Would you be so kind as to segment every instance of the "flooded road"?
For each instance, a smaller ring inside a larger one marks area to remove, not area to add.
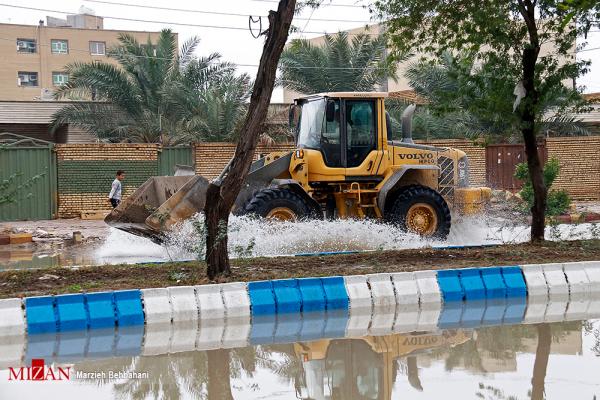
[[[568,398],[595,399],[600,393],[600,320],[548,324],[504,326],[472,329],[454,329],[428,333],[395,334],[357,338],[329,339],[282,344],[269,344],[230,349],[191,351],[151,356],[128,356],[54,364],[71,367],[71,380],[56,382],[26,382],[8,381],[9,370],[0,370],[0,397],[8,399],[26,398],[97,399],[332,399],[528,399],[563,399]]]
[[[272,222],[249,219],[244,217],[231,217],[229,231],[229,249],[231,258],[250,257],[287,256],[303,253],[376,250],[395,250],[421,248],[431,246],[453,246],[520,243],[529,240],[529,227],[498,219],[456,219],[447,241],[433,241],[403,232],[395,227],[371,220],[352,220],[289,222]],[[191,260],[198,256],[195,248],[200,241],[200,233],[195,231],[192,221],[188,220],[176,228],[168,237],[165,245],[161,246],[146,239],[110,228],[105,239],[79,245],[54,247],[48,246],[29,249],[5,246],[0,251],[0,270],[13,269],[41,268],[55,266],[71,266]],[[600,226],[588,224],[549,226],[546,234],[547,240],[565,240],[588,239],[600,234]]]

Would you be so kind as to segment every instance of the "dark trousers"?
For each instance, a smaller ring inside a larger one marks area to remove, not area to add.
[[[120,201],[119,199],[111,198],[110,201],[113,208],[115,208],[119,205]]]

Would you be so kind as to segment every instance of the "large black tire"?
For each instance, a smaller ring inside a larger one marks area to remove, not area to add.
[[[300,195],[289,189],[283,188],[269,188],[263,189],[255,193],[251,199],[246,203],[240,213],[242,215],[251,215],[264,218],[270,218],[286,220],[289,218],[279,218],[277,215],[284,216],[294,214],[289,220],[299,220],[316,217],[316,213],[307,200]],[[279,214],[276,210],[280,210]],[[271,215],[274,213],[278,214],[276,215]]]
[[[433,189],[418,185],[412,185],[403,188],[398,192],[396,197],[391,206],[386,210],[385,219],[389,222],[399,227],[405,231],[414,231],[407,220],[409,211],[413,206],[422,204],[427,206],[435,212],[435,226],[432,231],[422,236],[444,239],[448,236],[451,226],[451,215],[449,207],[443,197]]]

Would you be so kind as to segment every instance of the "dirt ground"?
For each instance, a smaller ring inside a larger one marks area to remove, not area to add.
[[[565,242],[548,242],[538,245],[523,244],[476,248],[437,250],[433,249],[416,249],[397,251],[382,251],[356,254],[328,256],[259,258],[233,261],[232,274],[218,282],[245,281],[298,277],[343,275],[453,268],[476,266],[514,265],[536,263],[600,260],[600,240]],[[87,291],[94,291],[204,284],[210,283],[205,274],[205,264],[198,262],[133,265],[110,265],[90,267],[61,267],[33,270],[20,270],[0,272],[0,298],[19,297]]]

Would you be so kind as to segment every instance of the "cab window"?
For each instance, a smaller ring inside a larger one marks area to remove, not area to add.
[[[363,162],[370,152],[376,149],[376,138],[377,138],[375,126],[375,105],[374,101],[368,100],[348,100],[345,102],[347,138],[346,167],[354,167],[358,166]]]

